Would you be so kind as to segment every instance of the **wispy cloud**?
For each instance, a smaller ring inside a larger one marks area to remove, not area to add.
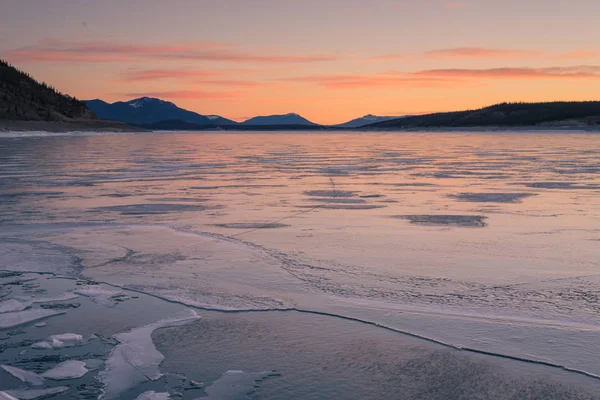
[[[421,71],[412,73],[411,75],[440,78],[457,78],[480,79],[600,79],[600,66],[571,66],[569,67],[526,68],[511,68],[505,67],[501,68],[481,69],[438,69]]]
[[[411,76],[410,74],[394,73],[385,73],[387,74],[365,75],[341,75],[319,76],[311,76],[292,78],[287,80],[293,82],[313,83],[331,89],[381,88],[441,88],[454,87],[465,84],[463,80],[452,78],[419,76]]]
[[[369,58],[372,60],[393,60],[397,59],[410,60],[433,60],[456,59],[524,59],[537,58],[542,56],[541,52],[533,50],[501,49],[496,48],[474,47],[461,47],[455,48],[434,50],[413,54],[405,54],[399,53],[376,56]]]
[[[210,92],[198,90],[175,90],[173,91],[141,92],[133,93],[123,93],[124,96],[136,98],[139,97],[155,97],[165,99],[221,99],[234,98],[243,96],[242,92],[235,91],[229,92]]]
[[[120,62],[151,59],[156,60],[176,60],[209,61],[253,63],[301,63],[331,61],[338,59],[336,55],[293,55],[274,53],[270,54],[255,52],[242,51],[234,46],[216,43],[207,43],[192,45],[174,45],[168,46],[135,44],[112,42],[79,42],[56,39],[42,41],[36,45],[24,47],[10,51],[6,55],[10,60],[20,62]]]
[[[330,89],[383,88],[448,88],[482,86],[486,81],[504,79],[523,80],[556,79],[600,79],[600,66],[572,66],[570,67],[525,68],[510,68],[506,67],[486,69],[437,69],[408,72],[392,72],[369,75],[321,75],[298,77],[287,79],[287,81],[309,83],[315,84]]]
[[[223,76],[224,72],[214,71],[202,71],[190,69],[154,69],[148,70],[126,72],[121,75],[123,81],[131,82],[164,79],[180,79],[201,78]]]

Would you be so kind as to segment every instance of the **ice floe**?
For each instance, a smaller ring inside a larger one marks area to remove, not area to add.
[[[42,389],[28,389],[8,390],[4,392],[20,400],[33,400],[33,399],[49,397],[55,395],[65,392],[70,388],[66,386],[57,386],[59,387],[54,387]]]
[[[62,314],[65,312],[63,311],[56,310],[38,309],[34,309],[32,310],[27,310],[21,311],[11,312],[0,314],[0,329],[6,329],[11,328],[31,322],[52,316]]]
[[[31,306],[31,303],[23,302],[18,301],[13,299],[11,299],[0,302],[0,313],[5,313],[10,312],[21,311]]]
[[[49,303],[54,302],[71,300],[80,297],[76,294],[71,292],[66,292],[56,296],[50,297],[17,297],[18,301],[19,300],[25,301],[33,303]]]
[[[151,335],[154,331],[161,328],[184,325],[200,318],[194,310],[188,309],[171,318],[162,320],[115,335],[114,338],[120,342],[112,351],[106,363],[105,369],[99,373],[98,378],[100,382],[104,384],[102,399],[111,399],[118,398],[119,394],[149,380],[156,380],[162,376],[159,366],[165,357],[155,348]]]
[[[85,375],[89,371],[86,367],[86,362],[73,360],[69,360],[59,364],[53,368],[44,372],[41,376],[48,379],[57,380],[74,379],[79,378]]]
[[[108,289],[98,285],[85,285],[87,286],[82,286],[74,290],[74,293],[84,296],[89,298],[96,303],[104,305],[108,307],[113,307],[116,303],[117,298],[125,295],[124,291]]]
[[[0,365],[0,367],[13,376],[23,382],[35,386],[39,386],[44,384],[44,378],[34,372],[23,370],[23,369],[7,365]]]
[[[1,391],[0,392],[0,400],[18,400],[18,399],[12,396],[5,392]]]
[[[83,343],[83,338],[81,335],[72,333],[64,333],[50,336],[46,340],[35,343],[31,345],[32,348],[37,349],[57,349],[67,347],[74,347],[79,345]]]
[[[248,373],[237,370],[231,370],[226,372],[210,386],[205,389],[208,396],[198,398],[195,400],[211,400],[234,399],[246,399],[248,395],[255,391],[258,386],[258,383],[270,376],[276,376],[277,374],[271,371],[260,372],[256,373]]]
[[[170,398],[169,393],[165,392],[146,391],[138,396],[135,400],[169,400]],[[2,400],[1,397],[0,400]]]

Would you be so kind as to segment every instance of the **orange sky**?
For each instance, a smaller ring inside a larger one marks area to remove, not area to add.
[[[506,101],[600,100],[600,23],[600,1],[594,0],[475,0],[453,1],[427,0],[110,0],[96,1],[62,0],[3,0],[0,16],[0,56],[61,90],[83,99],[100,98],[110,102],[142,96],[159,97],[203,114],[218,114],[238,121],[258,115],[296,112],[315,122],[325,124],[342,122],[365,114],[398,115],[478,107]]]

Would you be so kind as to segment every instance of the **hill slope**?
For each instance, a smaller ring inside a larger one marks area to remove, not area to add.
[[[62,94],[52,87],[37,81],[27,74],[0,59],[0,119],[16,121],[62,121],[85,120],[93,120],[97,117],[87,108],[83,102],[69,96]]]
[[[588,101],[586,102],[560,102],[538,103],[503,103],[480,109],[454,112],[437,113],[396,119],[368,125],[364,128],[391,129],[400,129],[470,127],[506,127],[529,126],[551,127],[560,124],[582,126],[594,126],[600,124],[600,101]]]
[[[309,125],[311,126],[318,125],[310,121],[297,114],[293,113],[278,115],[262,116],[258,116],[247,120],[241,123],[242,125],[253,126],[288,125]]]
[[[98,99],[86,101],[86,105],[97,114],[100,119],[116,120],[134,124],[152,124],[163,121],[178,121],[206,126],[211,125],[215,126],[224,125],[234,125],[237,123],[227,119],[216,115],[206,116],[187,110],[181,108],[173,103],[156,98],[142,97],[125,102],[108,103]]]
[[[335,127],[344,128],[356,128],[361,127],[367,125],[399,118],[404,118],[397,116],[378,116],[370,114],[357,118],[341,124],[332,125]]]

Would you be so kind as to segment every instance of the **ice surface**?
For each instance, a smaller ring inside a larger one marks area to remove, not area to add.
[[[66,347],[74,347],[79,345],[83,343],[83,338],[81,335],[73,333],[64,333],[50,336],[46,340],[32,344],[31,347],[37,349],[58,349]]]
[[[7,365],[0,365],[0,367],[9,373],[23,382],[31,385],[38,386],[43,385],[44,381],[44,378],[34,372],[28,371],[15,367]]]
[[[120,343],[113,349],[106,363],[105,369],[99,373],[98,378],[104,385],[103,393],[101,398],[106,399],[118,398],[120,393],[149,380],[156,380],[162,376],[159,366],[165,357],[156,349],[152,341],[152,333],[160,328],[184,325],[200,318],[193,309],[188,309],[168,319],[161,320],[151,324],[136,328],[130,331],[118,334],[114,336]]]
[[[79,378],[85,375],[89,370],[85,367],[86,363],[81,361],[72,360],[68,360],[59,364],[53,368],[41,374],[42,377],[54,380],[74,379]]]
[[[114,298],[125,295],[123,291],[119,290],[108,289],[98,285],[85,285],[87,286],[82,286],[74,290],[74,293],[84,296],[89,298],[96,303],[104,305],[108,307],[113,307],[116,303]]]
[[[39,398],[43,398],[53,396],[67,391],[70,388],[66,386],[59,386],[43,389],[27,389],[7,390],[6,393],[15,397],[20,400],[31,400]]]
[[[202,399],[209,400],[221,400],[225,399],[236,400],[248,399],[247,395],[255,391],[259,384],[261,382],[268,377],[277,375],[275,372],[269,371],[254,373],[248,373],[237,370],[231,370],[226,372],[217,380],[211,385],[204,390],[208,396],[195,399],[198,400]]]
[[[33,303],[49,303],[54,302],[71,300],[79,297],[76,293],[66,292],[59,295],[51,297],[32,297],[27,300]]]
[[[29,310],[12,312],[0,314],[0,329],[6,329],[11,328],[31,322],[52,316],[62,314],[65,312],[63,311],[40,309],[35,309],[33,310]]]
[[[17,311],[21,311],[31,306],[31,303],[25,303],[12,299],[11,299],[0,302],[0,313],[12,312]]]
[[[146,391],[138,396],[135,400],[168,400],[171,398],[170,397],[169,393],[165,392]]]

